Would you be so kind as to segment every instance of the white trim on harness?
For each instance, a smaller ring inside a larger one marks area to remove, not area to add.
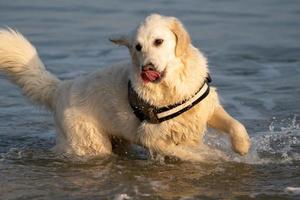
[[[191,105],[198,99],[207,91],[208,87],[209,87],[207,83],[205,82],[203,86],[199,92],[190,99],[184,103],[172,109],[159,113],[157,113],[157,115],[158,119],[166,117],[171,115],[182,110]]]

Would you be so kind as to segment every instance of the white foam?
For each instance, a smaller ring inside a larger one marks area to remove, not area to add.
[[[121,194],[117,194],[114,198],[114,200],[125,200],[132,199],[130,196],[125,193]]]
[[[286,187],[285,190],[286,192],[298,195],[300,194],[300,187]]]

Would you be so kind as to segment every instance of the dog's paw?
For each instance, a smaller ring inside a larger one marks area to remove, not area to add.
[[[235,129],[233,136],[232,134],[231,137],[232,149],[237,153],[241,155],[243,155],[247,154],[250,148],[251,144],[250,139],[245,128],[242,124],[239,124]]]

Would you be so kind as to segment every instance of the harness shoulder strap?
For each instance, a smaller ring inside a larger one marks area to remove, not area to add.
[[[211,82],[211,78],[208,73],[206,80],[200,88],[193,97],[182,102],[167,106],[158,108],[150,104],[138,96],[135,90],[133,89],[130,80],[128,83],[128,98],[130,105],[133,110],[133,112],[140,121],[146,121],[150,123],[157,124],[176,117],[185,112],[189,110],[197,104],[207,97],[210,91],[209,83]]]

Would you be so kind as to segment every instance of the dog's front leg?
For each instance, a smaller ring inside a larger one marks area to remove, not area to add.
[[[250,146],[250,141],[249,137],[245,128],[240,122],[236,120],[232,117],[225,111],[221,105],[219,105],[215,108],[214,112],[208,122],[209,126],[216,129],[228,134],[230,135],[233,150],[238,153],[242,155],[244,155],[248,153]]]

